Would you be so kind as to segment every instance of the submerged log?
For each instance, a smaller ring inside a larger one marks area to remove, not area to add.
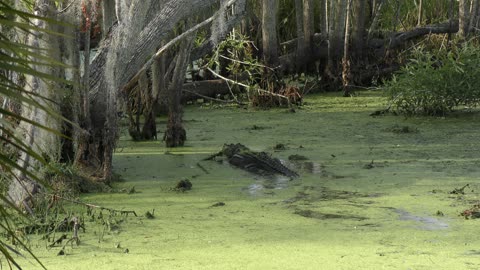
[[[220,152],[213,155],[204,160],[213,160],[217,157],[222,156],[226,157],[229,163],[232,165],[256,174],[265,175],[280,174],[291,178],[295,178],[299,176],[295,171],[291,170],[282,164],[279,159],[273,157],[269,154],[265,152],[255,152],[240,143],[235,144],[225,144]]]

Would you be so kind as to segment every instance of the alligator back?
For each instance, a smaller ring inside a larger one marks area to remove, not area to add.
[[[226,156],[230,164],[257,174],[275,174],[275,173],[284,175],[291,178],[294,178],[299,176],[295,171],[291,170],[282,164],[279,159],[271,157],[270,155],[264,152],[255,152],[251,150],[245,146],[241,144],[237,143],[238,144],[225,144],[221,152],[222,155]]]

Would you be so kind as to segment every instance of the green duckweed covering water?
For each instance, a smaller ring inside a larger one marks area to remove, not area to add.
[[[480,189],[480,113],[471,113],[443,118],[370,117],[369,113],[382,107],[383,100],[374,93],[362,92],[358,98],[343,98],[332,95],[322,95],[306,98],[306,105],[292,113],[280,109],[267,111],[235,108],[187,107],[185,113],[188,142],[184,148],[166,149],[161,141],[132,143],[125,136],[120,142],[114,160],[115,171],[126,181],[115,183],[114,190],[135,188],[135,194],[120,193],[86,194],[82,200],[117,209],[135,210],[141,217],[130,217],[110,231],[102,233],[102,226],[87,224],[85,233],[80,233],[81,246],[66,249],[67,256],[57,256],[59,248],[45,249],[45,242],[34,237],[31,242],[35,253],[51,269],[480,269],[480,239],[478,235],[479,220],[466,220],[458,214],[478,201]],[[298,171],[302,177],[292,180],[281,178],[262,178],[222,163],[200,160],[222,149],[223,143],[243,143],[255,151],[268,151]],[[185,192],[171,191],[177,182],[185,177],[193,183],[192,190]],[[465,195],[448,194],[452,190],[468,184]],[[302,155],[309,160],[288,161],[289,155]],[[407,126],[416,132],[392,132],[395,128]],[[155,219],[149,219],[143,214],[154,209]],[[282,151],[274,151],[274,146],[281,143],[287,148]],[[22,261],[26,269],[37,269],[36,265]],[[435,215],[439,210],[444,216]]]

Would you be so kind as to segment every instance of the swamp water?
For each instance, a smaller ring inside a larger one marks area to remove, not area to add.
[[[185,148],[166,149],[160,141],[133,143],[123,136],[114,158],[115,171],[125,180],[114,184],[114,190],[135,188],[136,192],[132,194],[118,192],[82,195],[82,200],[107,207],[136,211],[140,217],[129,217],[109,231],[101,233],[99,227],[86,225],[86,233],[80,232],[81,246],[67,247],[65,256],[57,256],[59,248],[45,249],[45,241],[32,239],[33,250],[50,269],[480,269],[480,238],[478,231],[480,220],[466,220],[458,214],[478,201],[480,192],[480,113],[472,113],[444,118],[406,118],[399,116],[372,117],[368,114],[382,107],[384,100],[373,93],[362,91],[358,97],[350,98],[323,95],[306,98],[306,105],[292,113],[280,109],[267,111],[235,108],[187,107],[184,116],[188,139]],[[266,151],[286,162],[289,167],[298,171],[300,177],[292,180],[284,178],[263,178],[218,162],[201,160],[211,154],[220,151],[224,143],[241,143],[256,151]],[[177,181],[185,178],[193,182],[192,190],[185,192],[171,191]],[[464,195],[449,194],[451,190],[470,184]],[[309,160],[287,161],[290,155],[301,155]],[[21,260],[26,269],[40,269],[35,265]],[[154,209],[155,219],[148,219],[143,214]],[[286,146],[283,151],[273,151],[278,143]],[[164,129],[164,119],[159,128]]]

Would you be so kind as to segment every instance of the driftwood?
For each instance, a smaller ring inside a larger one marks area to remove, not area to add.
[[[228,162],[232,165],[256,174],[265,175],[280,174],[291,178],[295,178],[299,176],[296,172],[288,168],[281,163],[279,159],[273,157],[265,152],[254,152],[242,144],[236,143],[238,144],[225,144],[221,151],[206,158],[203,160],[215,160],[218,156],[223,156],[227,158]]]

